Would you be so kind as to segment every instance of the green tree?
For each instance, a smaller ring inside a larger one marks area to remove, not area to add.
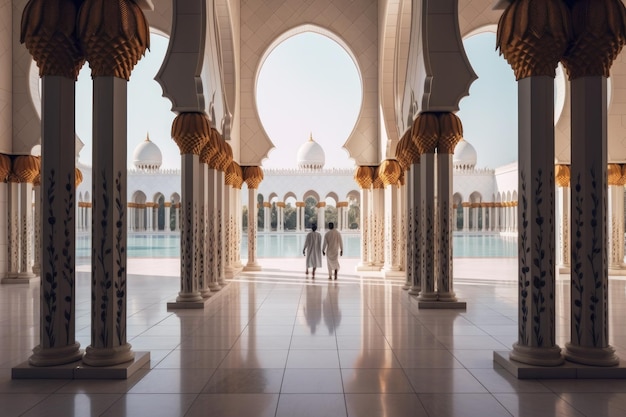
[[[349,207],[348,212],[348,218],[349,228],[352,229],[358,229],[360,226],[360,207],[357,203],[353,202],[352,202]]]
[[[332,206],[326,206],[325,211],[325,219],[326,225],[331,222],[335,224],[337,226],[338,224],[338,220],[337,222],[338,216],[338,211],[336,207]]]
[[[305,228],[310,228],[312,223],[317,223],[317,210],[316,206],[318,201],[313,197],[308,197],[305,201],[304,213],[305,217],[304,222]]]
[[[265,229],[264,218],[264,217],[263,196],[261,194],[257,194],[257,201],[258,205],[257,216],[257,226],[259,229],[262,225]]]
[[[292,230],[296,228],[297,215],[296,210],[295,208],[290,205],[292,204],[287,204],[284,210],[285,231],[286,230]]]
[[[246,231],[247,231],[248,225],[248,207],[245,205],[243,205],[242,208],[242,229]]]

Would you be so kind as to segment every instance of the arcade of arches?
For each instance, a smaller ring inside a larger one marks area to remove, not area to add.
[[[134,67],[149,47],[150,27],[170,36],[170,49],[156,78],[176,115],[170,131],[181,152],[180,199],[181,264],[179,293],[168,308],[199,308],[241,268],[261,269],[255,255],[256,212],[249,210],[247,263],[243,265],[235,244],[240,229],[241,189],[245,182],[248,207],[255,207],[264,175],[262,162],[274,145],[261,126],[253,99],[256,72],[268,46],[295,27],[324,31],[341,43],[355,60],[363,85],[361,113],[344,145],[357,167],[353,176],[359,186],[362,242],[361,268],[375,268],[406,277],[405,287],[421,308],[465,308],[454,292],[452,268],[452,234],[454,222],[453,154],[462,137],[462,122],[454,113],[476,77],[465,55],[461,37],[497,26],[497,47],[513,69],[518,85],[519,151],[517,199],[491,202],[502,207],[488,207],[476,196],[455,202],[469,228],[518,226],[519,296],[518,340],[511,351],[495,357],[506,369],[519,369],[520,363],[560,370],[564,363],[596,367],[599,375],[624,368],[609,341],[608,306],[609,234],[617,253],[623,253],[623,224],[610,215],[623,209],[623,185],[621,167],[626,155],[623,145],[626,86],[618,77],[609,84],[611,72],[626,73],[622,47],[626,41],[626,14],[622,1],[554,0],[441,0],[405,1],[342,0],[264,2],[261,10],[253,0],[192,0],[173,3],[165,0],[3,1],[0,37],[1,73],[0,100],[8,104],[0,109],[0,173],[3,179],[1,216],[10,227],[0,243],[10,255],[3,264],[4,281],[25,282],[34,276],[28,237],[34,230],[40,240],[38,267],[41,277],[41,334],[24,374],[78,361],[105,374],[112,367],[147,363],[150,354],[134,352],[127,340],[126,234],[129,227],[155,227],[159,215],[138,215],[140,208],[128,205],[127,136],[127,84]],[[93,82],[93,153],[91,211],[93,230],[91,343],[83,352],[75,340],[74,251],[77,217],[83,224],[88,214],[75,215],[77,178],[74,97],[76,75],[85,62],[91,67]],[[556,344],[555,268],[560,251],[571,259],[571,340],[562,348]],[[567,72],[566,107],[555,124],[554,77],[560,62]],[[31,68],[34,60],[40,72],[42,97],[34,100]],[[31,208],[33,186],[41,203],[34,223]],[[41,142],[41,160],[30,153]],[[557,229],[562,237],[561,250],[556,243]],[[261,13],[281,19],[259,19]],[[163,192],[163,205],[173,194]]]

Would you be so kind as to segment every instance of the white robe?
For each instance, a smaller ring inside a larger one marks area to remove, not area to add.
[[[343,244],[341,235],[336,229],[332,229],[325,233],[324,237],[324,241],[322,251],[326,253],[327,262],[329,273],[334,270],[339,270],[340,268],[339,262],[338,260],[340,251],[343,252]]]
[[[303,251],[305,252],[306,256],[306,268],[312,267],[313,268],[318,268],[322,266],[321,243],[321,236],[319,232],[311,232],[307,234]]]

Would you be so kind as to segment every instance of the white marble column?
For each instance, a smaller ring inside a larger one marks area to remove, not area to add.
[[[570,235],[570,192],[569,183],[570,179],[569,174],[569,167],[564,165],[557,165],[557,173],[556,180],[557,184],[556,215],[558,227],[558,266],[560,271],[569,273],[570,269]],[[558,169],[561,167],[565,167],[567,171],[567,175],[558,176]]]
[[[200,220],[198,237],[200,242],[198,248],[200,255],[196,260],[198,263],[198,289],[203,299],[209,298],[212,294],[209,285],[211,270],[212,257],[209,249],[211,240],[209,235],[210,225],[209,214],[213,196],[209,194],[209,184],[208,174],[209,168],[204,157],[204,149],[210,144],[205,144],[199,157],[200,161],[198,181],[198,185],[200,196]]]
[[[263,205],[263,210],[264,230],[263,228],[264,233],[268,233],[271,232],[271,207],[270,203],[264,202]]]
[[[33,258],[34,256],[32,270],[36,276],[40,276],[41,270],[41,229],[42,221],[41,212],[42,214],[41,188],[40,178],[39,175],[33,184],[34,204],[33,227]],[[73,213],[70,217],[74,218],[74,235],[76,231],[76,226],[75,217],[77,213],[76,206],[73,206]]]
[[[452,199],[453,187],[453,167],[452,160],[454,147],[448,150],[439,145],[437,156],[437,212],[438,214],[436,235],[438,239],[436,275],[436,282],[438,301],[450,303],[457,302],[457,299],[453,289],[453,242],[452,229],[451,225],[453,221]]]
[[[216,250],[215,254],[217,263],[216,267],[217,279],[216,281],[220,288],[225,284],[225,255],[224,246],[226,242],[225,235],[225,227],[224,223],[225,219],[224,214],[225,184],[225,175],[223,170],[217,168],[216,173],[216,246]]]
[[[436,244],[437,214],[435,206],[435,155],[434,151],[429,150],[421,154],[420,172],[421,190],[420,194],[421,218],[422,265],[421,272],[421,290],[418,298],[422,301],[434,301],[438,298],[435,286],[437,277],[436,272]]]
[[[361,238],[360,245],[360,260],[357,266],[357,270],[369,270],[373,268],[371,260],[372,245],[371,224],[371,190],[374,172],[373,168],[368,166],[359,166],[355,173],[354,178],[360,188],[361,202],[361,215],[360,234]]]
[[[126,226],[127,170],[126,162],[127,156],[127,79],[111,76],[93,77],[93,109],[94,115],[93,136],[93,211],[95,215],[92,233],[92,302],[91,343],[86,349],[83,362],[91,366],[111,366],[134,360],[134,353],[127,341],[126,326],[126,298],[127,294],[126,265],[127,248],[126,241],[127,230]]]
[[[2,281],[2,283],[14,283],[13,279],[18,278],[19,266],[19,252],[20,248],[19,243],[20,218],[19,213],[19,183],[15,177],[10,177],[7,184],[8,216],[7,232],[8,242],[8,265],[6,277]]]
[[[164,205],[164,214],[165,220],[164,229],[167,233],[171,232],[171,203],[169,202],[165,202]]]
[[[380,165],[384,175],[382,178],[385,186],[384,191],[384,232],[383,236],[384,242],[383,248],[384,260],[384,264],[383,268],[386,276],[399,274],[400,268],[400,231],[399,224],[401,207],[400,206],[399,190],[398,182],[403,170],[397,160],[386,160]]]
[[[607,227],[607,86],[607,76],[583,76],[571,80],[572,136],[571,179],[572,229],[571,314],[571,339],[565,348],[565,357],[570,361],[597,366],[612,366],[620,362],[609,342],[608,303]]]
[[[608,267],[611,269],[623,269],[625,265],[624,262],[624,186],[621,182],[621,168],[615,164],[620,173],[619,181],[612,182],[609,176],[608,197],[608,203],[607,226],[609,231],[608,236]]]
[[[301,202],[296,202],[296,231],[298,232],[302,231],[301,224],[301,217],[302,207],[300,206]]]
[[[418,296],[421,290],[422,256],[422,232],[421,225],[422,221],[421,216],[421,167],[420,165],[421,159],[418,154],[408,171],[407,186],[410,186],[408,210],[408,222],[407,267],[407,275],[411,275],[411,287],[408,294]]]
[[[257,225],[257,213],[256,209],[257,197],[257,190],[254,188],[249,188],[248,191],[248,242],[248,261],[244,269],[247,270],[260,270],[261,268],[256,259]]]
[[[372,264],[378,269],[382,268],[384,264],[384,221],[385,217],[384,204],[384,186],[380,178],[376,178],[373,183],[371,212],[372,214]]]
[[[322,201],[318,203],[317,217],[318,221],[317,222],[318,230],[322,233],[325,229],[325,217],[326,203]]]
[[[510,355],[511,359],[524,363],[536,365],[559,365],[564,361],[555,339],[555,249],[554,148],[554,76],[534,76],[518,80],[519,146],[519,220],[518,254],[519,264],[519,298],[518,339]]]
[[[185,308],[191,306],[204,307],[203,298],[200,292],[198,264],[197,260],[202,254],[202,250],[199,244],[201,234],[200,225],[201,207],[203,199],[198,180],[201,174],[200,155],[210,136],[210,122],[208,116],[201,112],[179,113],[172,123],[172,137],[179,147],[181,154],[181,197],[180,208],[181,212],[180,239],[181,253],[180,257],[181,273],[181,281],[180,290],[175,302],[168,303],[169,308]]]
[[[460,203],[462,204],[463,218],[463,228],[462,230],[467,233],[470,229],[469,224],[470,226],[470,203],[464,202],[465,203]]]
[[[34,366],[47,366],[60,365],[77,361],[83,356],[75,336],[76,303],[75,290],[75,236],[76,230],[74,205],[76,200],[75,187],[75,136],[74,132],[75,82],[71,77],[44,76],[42,80],[42,139],[41,150],[42,158],[39,193],[41,207],[37,221],[41,226],[39,244],[36,249],[41,259],[39,344],[34,348],[28,363]]]

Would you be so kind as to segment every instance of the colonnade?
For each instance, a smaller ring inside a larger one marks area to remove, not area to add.
[[[239,242],[240,216],[238,195],[244,180],[242,168],[234,161],[231,147],[216,129],[206,113],[200,112],[182,112],[174,120],[172,126],[172,136],[181,150],[182,166],[181,177],[181,285],[179,293],[175,301],[168,303],[168,308],[203,308],[205,302],[214,292],[218,291],[224,286],[227,272],[231,275],[242,268],[237,242]]]
[[[454,215],[453,228],[454,231],[472,232],[500,232],[517,233],[517,211],[518,201],[509,201],[507,202],[487,202],[475,203],[465,202],[461,203],[462,217],[462,224],[459,229],[456,219],[456,216],[459,210],[459,205],[455,204],[453,206]]]
[[[32,0],[24,8],[20,38],[38,65],[42,92],[41,115],[41,165],[39,171],[41,209],[39,218],[41,246],[40,335],[39,341],[27,363],[13,370],[13,377],[72,377],[79,373],[91,372],[91,377],[126,377],[149,361],[149,353],[135,353],[126,340],[126,238],[127,218],[126,195],[126,89],[131,71],[149,46],[149,29],[142,11],[133,1],[108,2],[103,5],[94,0],[84,2],[79,11],[73,1],[50,2]],[[78,177],[75,166],[75,83],[80,69],[86,60],[92,69],[94,125],[93,130],[93,182],[92,279],[91,342],[83,352],[75,338],[75,303],[76,182]],[[32,208],[32,179],[12,181],[10,188],[19,188],[8,196],[20,196],[19,201],[9,203],[10,219],[16,211],[29,218]],[[20,171],[16,165],[19,157],[14,160],[13,171]],[[33,227],[22,227],[23,233],[28,233]],[[28,242],[28,236],[23,236],[20,242]]]
[[[502,365],[519,369],[514,363],[558,368],[566,360],[573,363],[608,368],[618,365],[620,361],[609,341],[608,308],[608,241],[607,202],[612,200],[607,178],[613,168],[607,168],[607,81],[612,63],[626,42],[626,11],[621,1],[594,2],[590,1],[565,2],[553,0],[544,2],[515,1],[509,4],[500,18],[497,46],[513,69],[518,82],[519,204],[518,208],[519,226],[518,248],[519,294],[518,339],[508,356],[497,354],[495,358]],[[555,70],[560,61],[564,66],[570,82],[571,120],[571,162],[568,171],[555,166],[554,85]],[[569,246],[569,259],[561,255],[562,260],[571,264],[570,339],[563,349],[556,344],[555,268],[557,251],[565,252],[555,246],[556,226]],[[556,206],[566,207],[570,206],[557,226]],[[560,191],[554,196],[557,183]],[[569,229],[565,220],[569,216]]]
[[[337,223],[334,227],[340,231],[345,230],[349,228],[348,211],[349,213],[349,203],[345,201],[337,203]],[[272,232],[271,221],[272,202],[263,202],[256,205],[257,209],[262,207],[264,224],[263,232],[268,233]],[[305,223],[305,202],[295,202],[296,218],[296,232],[303,232],[306,230]],[[285,216],[285,209],[287,206],[285,202],[275,202],[277,219],[276,232],[284,232]],[[325,219],[326,202],[320,202],[315,205],[317,211],[316,215],[318,220],[318,230],[323,230],[326,222]]]
[[[128,232],[155,232],[162,231],[167,232],[171,231],[180,232],[180,203],[174,203],[166,202],[163,206],[165,222],[163,229],[160,229],[157,221],[159,206],[155,203],[127,203],[128,217]],[[77,209],[77,230],[87,232],[91,230],[92,202],[78,202]],[[173,230],[170,225],[170,220],[173,215],[174,219]]]

